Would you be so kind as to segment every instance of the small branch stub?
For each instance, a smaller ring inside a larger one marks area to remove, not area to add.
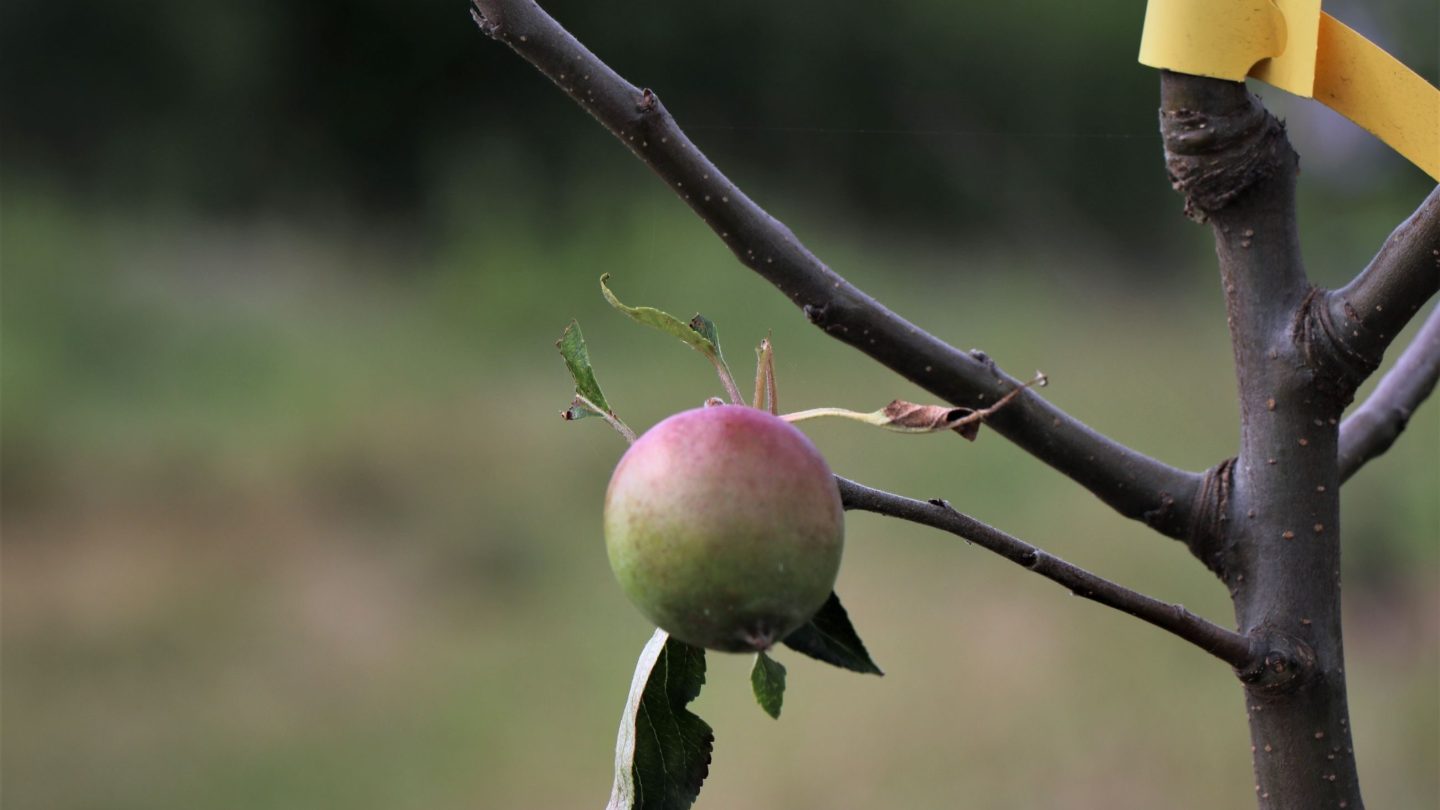
[[[1237,675],[1254,692],[1270,695],[1286,694],[1300,688],[1315,672],[1317,660],[1314,650],[1302,640],[1282,633],[1273,633],[1263,637],[1256,642],[1256,650],[1264,650],[1263,654],[1257,654],[1253,665],[1246,668],[1237,668]]]

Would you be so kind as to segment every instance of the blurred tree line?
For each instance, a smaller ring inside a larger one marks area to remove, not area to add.
[[[1144,3],[981,2],[831,3],[809,0],[701,3],[549,1],[546,7],[622,74],[657,91],[696,140],[762,200],[795,194],[897,233],[973,231],[1030,238],[1038,221],[1096,235],[1121,248],[1147,249],[1182,227],[1163,175],[1155,123],[1156,78],[1135,61]],[[405,3],[366,0],[338,3],[263,0],[222,5],[159,0],[110,3],[10,0],[0,8],[5,179],[39,180],[106,205],[159,201],[222,217],[264,211],[322,211],[335,207],[401,224],[427,222],[439,189],[483,160],[517,166],[533,189],[560,189],[618,151],[570,103],[474,29],[464,1]],[[1391,0],[1331,9],[1432,78],[1440,65],[1435,40],[1440,8],[1427,0]],[[1362,138],[1335,173],[1352,196],[1357,184],[1417,200],[1428,180]],[[1312,151],[1333,140],[1321,126]]]

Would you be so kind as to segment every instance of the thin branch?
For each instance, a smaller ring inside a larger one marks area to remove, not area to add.
[[[1366,268],[1346,286],[1327,295],[1326,308],[1331,326],[1330,333],[1346,356],[1373,372],[1388,345],[1440,286],[1440,186],[1437,186],[1411,216],[1394,230]]]
[[[530,0],[473,0],[475,21],[486,34],[514,49],[602,124],[648,166],[709,225],[742,262],[770,282],[828,334],[856,348],[935,395],[955,405],[980,409],[1021,385],[1021,381],[1001,372],[983,352],[962,352],[903,319],[832,271],[802,244],[788,228],[756,204],[714,166],[677,125],[653,91],[637,88],[613,71]],[[1201,475],[1176,469],[1107,438],[1030,392],[990,420],[991,426],[1026,451],[1070,477],[1125,516],[1142,521],[1173,537],[1187,537],[1194,495],[1201,489]]]
[[[1093,574],[956,510],[943,500],[920,501],[874,489],[836,476],[845,509],[866,511],[898,518],[944,530],[984,548],[1069,589],[1073,594],[1115,609],[1149,623],[1185,640],[1243,672],[1254,671],[1263,655],[1249,637],[1210,622],[1178,605],[1160,601]]]
[[[1436,305],[1419,332],[1368,399],[1345,419],[1340,426],[1340,444],[1338,454],[1341,481],[1348,479],[1367,462],[1387,451],[1405,428],[1416,409],[1433,391],[1440,377],[1440,305]]]

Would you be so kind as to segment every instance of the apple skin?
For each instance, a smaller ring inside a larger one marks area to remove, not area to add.
[[[663,420],[640,437],[618,463],[605,496],[604,529],[610,563],[625,593],[651,621],[680,640],[709,649],[731,652],[764,651],[809,620],[833,591],[843,552],[844,515],[838,489],[828,464],[807,437],[796,428],[763,410],[742,406],[719,405],[682,412]]]

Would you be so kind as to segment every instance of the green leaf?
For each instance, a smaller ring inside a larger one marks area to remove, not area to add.
[[[672,638],[662,630],[657,630],[640,655],[623,715],[617,740],[615,778],[607,810],[686,810],[693,805],[709,769],[714,737],[711,727],[685,708],[698,694],[705,680],[705,650]]]
[[[773,718],[778,719],[782,707],[786,681],[786,670],[784,666],[771,658],[764,652],[758,652],[751,673],[751,685],[756,699],[763,710]]]
[[[631,307],[624,304],[611,292],[606,283],[610,274],[606,274],[601,277],[600,283],[603,295],[611,306],[627,315],[636,321],[676,337],[703,354],[713,362],[718,361],[719,353],[717,346],[708,337],[672,315],[651,307]]]
[[[715,349],[717,356],[723,357],[717,327],[713,322],[698,312],[690,321],[688,326],[708,341]]]
[[[810,621],[782,640],[784,644],[801,653],[821,661],[860,673],[883,675],[879,667],[874,663],[850,621],[847,613],[834,592]]]
[[[738,388],[719,348],[718,333],[713,323],[699,314],[688,324],[665,312],[651,307],[631,307],[624,304],[611,292],[606,283],[609,277],[608,272],[599,279],[603,295],[612,306],[638,322],[652,327],[678,338],[705,356],[715,368],[724,386],[732,404],[744,404]]]
[[[555,343],[558,348],[575,383],[575,389],[577,394],[605,411],[612,410],[598,384],[591,365],[583,335],[577,321],[572,320],[565,328],[561,338]],[[568,415],[578,410],[574,404],[567,413],[566,419],[576,419],[591,415],[601,415],[578,403],[584,412],[574,416]]]
[[[585,401],[576,398],[567,409],[561,412],[562,418],[567,421],[573,421],[589,417],[603,417],[606,415],[587,405]]]

